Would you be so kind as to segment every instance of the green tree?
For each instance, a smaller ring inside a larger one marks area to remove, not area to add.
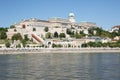
[[[82,38],[82,35],[81,35],[76,32],[75,36],[76,38],[77,39]]]
[[[54,44],[53,42],[52,47],[53,48],[57,47],[55,48],[61,48],[63,46],[60,44]]]
[[[60,44],[58,44],[57,47],[60,48],[63,46]]]
[[[56,46],[57,45],[53,43],[52,46],[52,48],[55,48]]]
[[[52,36],[50,32],[46,33],[45,37],[46,35],[46,39],[47,37],[48,39],[52,38]]]
[[[66,37],[65,33],[60,33],[59,37],[61,38],[65,38]]]
[[[10,42],[7,41],[5,44],[5,45],[8,49],[10,46]]]
[[[15,28],[15,25],[11,25],[10,28]]]
[[[67,28],[66,31],[67,34],[71,35],[72,32],[71,29]]]
[[[120,40],[116,42],[117,47],[120,47]]]
[[[0,29],[0,33],[2,31],[7,32],[9,30],[6,28],[1,27]]]
[[[75,34],[73,30],[70,35],[70,37],[75,37]]]
[[[108,44],[107,43],[103,43],[102,46],[103,47],[108,47]]]
[[[23,39],[20,33],[17,33],[12,36],[12,40],[22,40]]]
[[[27,42],[29,39],[27,33],[25,36],[24,34],[24,38]]]
[[[101,42],[97,42],[96,46],[97,44],[97,47],[102,47],[102,43]]]
[[[90,47],[95,47],[96,43],[94,42],[89,42],[86,44]]]
[[[36,31],[36,28],[33,28],[33,31]]]
[[[0,39],[6,39],[7,37],[7,35],[5,31],[2,31],[0,34]]]
[[[80,34],[84,34],[84,32],[82,31],[80,31]]]
[[[101,28],[100,28],[96,27],[98,28],[90,28],[88,29],[89,35],[90,36],[94,36],[107,37],[114,38],[112,37],[118,34],[114,33],[112,34],[108,31],[104,30]],[[94,34],[94,31],[96,31],[96,34]]]
[[[25,39],[24,39],[22,40],[21,41],[21,42],[24,48],[25,46],[26,48],[26,44],[27,44]]]
[[[49,30],[48,26],[47,28],[46,26],[44,29],[45,32],[48,32]]]
[[[93,30],[92,29],[88,29],[88,33],[91,35],[95,35],[93,33]]]
[[[21,48],[21,45],[19,44],[15,46],[17,47],[15,48]]]
[[[84,43],[80,46],[83,47],[88,47],[87,43]]]
[[[81,38],[82,37],[87,35],[82,31],[80,31]]]
[[[119,35],[115,32],[112,32],[111,34],[111,38],[113,38]]]
[[[71,44],[68,44],[69,49],[71,46]]]

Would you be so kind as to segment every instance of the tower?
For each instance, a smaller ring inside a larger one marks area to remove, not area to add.
[[[71,23],[75,23],[76,22],[74,16],[75,16],[74,13],[69,13],[69,20]]]

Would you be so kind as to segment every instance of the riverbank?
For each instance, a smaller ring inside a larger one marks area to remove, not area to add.
[[[115,53],[120,53],[120,48],[1,48],[0,50],[0,54],[27,54],[34,53],[32,54],[37,53],[112,53],[117,52]]]

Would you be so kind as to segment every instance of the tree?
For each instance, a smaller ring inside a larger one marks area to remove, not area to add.
[[[88,31],[88,32],[90,35],[94,35],[94,31],[93,28],[89,28]]]
[[[71,44],[68,44],[69,49],[71,46]]]
[[[80,31],[80,33],[82,37],[87,35],[82,31]]]
[[[87,43],[85,43],[80,46],[84,47],[87,47]]]
[[[15,46],[17,47],[15,48],[21,48],[21,45],[19,44]]]
[[[27,42],[29,39],[27,33],[25,36],[24,34],[24,38]]]
[[[7,37],[7,35],[5,31],[2,31],[0,34],[0,39],[6,39]]]
[[[48,32],[49,30],[48,26],[47,28],[46,26],[44,29],[45,32]]]
[[[108,45],[108,43],[103,43],[102,45],[103,47],[107,47]]]
[[[116,32],[112,32],[111,34],[111,38],[113,38],[117,36],[118,36]]]
[[[67,34],[71,35],[72,32],[70,28],[69,30],[67,27],[66,32]]]
[[[9,30],[6,28],[1,27],[0,29],[0,33],[2,31],[7,32]]]
[[[80,31],[80,34],[84,34],[84,32],[82,31]]]
[[[66,37],[65,33],[60,33],[59,37],[61,38],[65,38]]]
[[[10,46],[10,42],[7,41],[5,44],[5,45],[8,49]]]
[[[0,39],[6,39],[7,37],[6,31],[7,32],[8,31],[7,28],[2,28],[1,26],[0,31]]]
[[[24,39],[22,40],[21,41],[21,42],[24,48],[25,46],[26,48],[26,44],[27,44],[25,39]]]
[[[11,25],[10,28],[15,28],[15,25]]]
[[[33,31],[36,31],[36,28],[33,28]]]
[[[14,34],[12,37],[12,40],[22,40],[23,39],[20,33],[16,33],[18,34]]]
[[[47,37],[45,38],[52,38],[52,36],[50,32],[49,32],[48,33],[47,32],[45,36]]]
[[[58,32],[55,32],[54,35],[55,38],[58,38]]]
[[[75,36],[77,40],[78,39],[83,37],[82,36],[76,32]]]
[[[73,30],[70,35],[71,37],[75,37],[75,34]]]
[[[95,47],[95,42],[89,42],[86,44],[90,47]]]
[[[57,47],[61,48],[63,46],[60,44],[58,44]]]
[[[54,44],[53,42],[52,47],[53,48],[58,47],[56,48],[61,48],[63,46],[60,44]]]
[[[53,43],[52,46],[52,48],[56,47],[56,44]]]

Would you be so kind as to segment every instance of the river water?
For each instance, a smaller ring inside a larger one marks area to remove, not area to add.
[[[51,53],[47,54],[25,54],[7,55],[0,55],[0,80],[120,80],[120,54],[116,53],[110,53],[104,54],[104,53],[86,54],[76,54],[68,53],[63,54],[57,53],[58,54],[52,53],[54,54]]]

